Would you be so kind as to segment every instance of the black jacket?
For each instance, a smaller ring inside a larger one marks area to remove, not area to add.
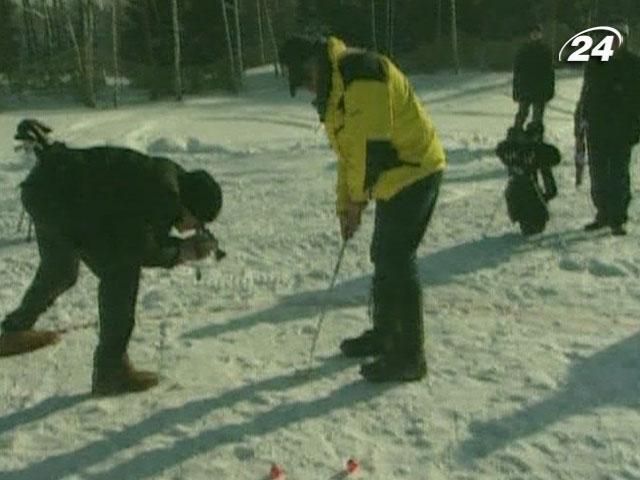
[[[123,262],[144,266],[172,267],[178,260],[179,240],[169,236],[170,230],[181,214],[179,179],[182,168],[168,159],[150,157],[130,149],[111,147],[100,147],[84,149],[72,149],[59,142],[37,152],[38,162],[21,186],[23,205],[36,224],[41,222],[58,229],[73,242],[78,250],[99,264]]]
[[[584,121],[588,126],[588,134],[592,139],[605,138],[612,141],[628,142],[632,144],[637,143],[640,136],[640,57],[623,48],[617,52],[608,62],[602,62],[598,59],[590,59],[585,68],[583,85],[580,99],[576,113],[576,132],[579,133],[579,125]]]
[[[530,41],[523,45],[517,53],[514,64],[513,89],[513,100],[520,102],[547,102],[553,98],[555,91],[555,74],[553,64],[553,56],[550,47],[542,41]]]

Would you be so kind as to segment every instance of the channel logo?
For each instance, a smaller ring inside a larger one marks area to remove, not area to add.
[[[607,62],[614,54],[616,49],[624,43],[624,37],[618,29],[608,26],[597,26],[581,31],[569,39],[561,48],[558,57],[560,62],[564,61],[573,63],[586,62],[593,58],[598,58],[603,62]],[[565,60],[563,56],[566,50],[571,52]],[[599,40],[596,45],[596,40]]]

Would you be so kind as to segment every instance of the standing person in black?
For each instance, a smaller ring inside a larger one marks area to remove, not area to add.
[[[129,149],[112,147],[72,149],[61,143],[51,143],[47,136],[49,128],[34,120],[25,120],[19,124],[16,139],[33,146],[38,161],[21,186],[23,207],[33,219],[40,256],[38,269],[18,308],[7,315],[1,326],[0,355],[24,353],[58,341],[57,332],[32,329],[38,319],[59,296],[75,284],[81,259],[98,278],[99,338],[94,357],[92,390],[93,394],[106,395],[145,390],[157,384],[159,379],[154,373],[135,370],[129,362],[127,348],[135,324],[135,309],[141,270],[145,267],[171,268],[184,262],[204,258],[217,249],[217,242],[204,228],[204,224],[215,220],[222,206],[222,194],[219,186],[206,171],[187,172],[169,159],[151,157]],[[173,226],[179,231],[194,230],[200,232],[184,240],[169,235]]]
[[[533,122],[542,124],[546,103],[553,98],[555,91],[555,74],[553,64],[553,55],[551,49],[543,40],[543,34],[541,26],[536,24],[529,30],[529,39],[519,50],[514,61],[513,84],[513,99],[520,105],[515,118],[515,128],[521,130],[526,122],[531,108],[533,106]]]
[[[621,45],[616,39],[614,55],[607,61],[592,57],[585,67],[582,91],[575,115],[575,132],[579,146],[586,137],[591,185],[591,197],[596,210],[596,215],[593,221],[585,226],[585,230],[591,231],[609,227],[614,235],[626,235],[625,224],[628,220],[627,212],[631,197],[629,172],[632,147],[640,140],[640,58],[627,49],[629,26],[618,18],[609,24],[618,29],[623,35],[624,40]]]

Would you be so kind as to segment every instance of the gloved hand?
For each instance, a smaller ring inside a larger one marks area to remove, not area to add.
[[[345,210],[339,214],[341,235],[344,242],[345,241],[350,240],[359,228],[361,221],[362,212],[366,206],[366,203],[361,203],[349,201],[346,206]]]
[[[210,255],[213,251],[217,250],[218,246],[217,241],[214,237],[203,232],[199,232],[182,241],[180,245],[180,263],[204,259]]]

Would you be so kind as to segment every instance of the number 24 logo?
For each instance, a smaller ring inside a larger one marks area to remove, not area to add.
[[[618,30],[612,27],[604,26],[590,28],[578,33],[571,38],[564,44],[559,53],[559,61],[563,61],[563,51],[567,46],[578,47],[567,59],[568,62],[585,62],[589,61],[590,57],[599,57],[602,62],[607,62],[614,54],[614,42],[616,38],[621,46],[625,39]],[[605,31],[609,33],[593,48],[594,41],[592,37],[586,34],[594,31]]]

